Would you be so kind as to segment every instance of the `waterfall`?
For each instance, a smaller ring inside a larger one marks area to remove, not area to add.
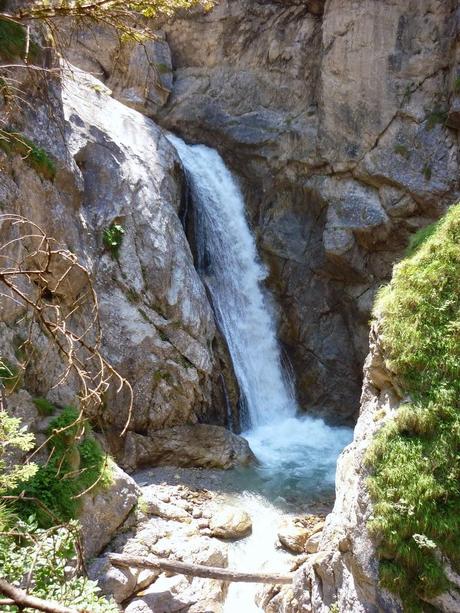
[[[175,147],[186,170],[193,196],[194,206],[198,267],[210,294],[217,321],[227,343],[249,421],[248,425],[252,427],[267,425],[295,415],[297,408],[292,391],[282,369],[280,352],[276,336],[276,326],[261,285],[268,274],[257,255],[255,242],[247,223],[243,196],[237,183],[217,152],[203,145],[190,146],[176,136],[167,136]]]
[[[234,495],[233,503],[250,512],[253,522],[252,536],[232,544],[229,551],[229,566],[250,571],[269,567],[276,573],[287,566],[286,554],[275,548],[278,524],[285,512],[322,499],[333,491],[336,459],[341,450],[351,439],[351,429],[330,427],[320,419],[298,414],[292,387],[283,371],[274,318],[262,286],[267,274],[257,255],[255,242],[247,223],[243,196],[237,183],[216,151],[201,145],[188,145],[176,136],[167,136],[180,156],[188,177],[194,205],[194,221],[199,272],[210,294],[217,321],[226,339],[249,419],[244,434],[259,461],[258,466],[228,475],[234,485],[239,482],[240,495]],[[254,602],[257,589],[256,585],[231,583],[224,609],[225,613],[260,613],[261,609]]]

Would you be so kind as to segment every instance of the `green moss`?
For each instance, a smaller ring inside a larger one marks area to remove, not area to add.
[[[458,75],[455,79],[453,85],[453,91],[458,94],[459,92],[460,94],[460,75]]]
[[[437,124],[445,125],[448,116],[448,112],[446,109],[439,106],[436,106],[425,118],[427,130],[432,130]]]
[[[410,256],[414,254],[421,245],[424,244],[427,239],[433,235],[438,225],[437,221],[423,228],[418,231],[410,238],[409,245],[406,252],[406,256]]]
[[[147,314],[143,309],[139,308],[138,307],[138,311],[141,316],[146,322],[153,323],[150,319]]]
[[[159,370],[154,373],[153,378],[153,379],[155,383],[159,383],[161,380],[165,380],[166,382],[171,383],[172,381],[171,373],[164,371]]]
[[[26,34],[25,30],[21,25],[5,19],[0,18],[0,57],[6,60],[11,61],[18,58],[22,58],[25,56],[26,46]],[[39,57],[40,49],[32,40],[29,47],[29,60],[34,61]]]
[[[48,416],[53,414],[56,408],[50,401],[43,397],[37,397],[33,399],[34,404],[37,408],[38,412],[41,416]]]
[[[110,482],[110,475],[106,465],[106,456],[98,443],[91,435],[89,426],[82,426],[81,422],[77,423],[78,413],[73,407],[66,407],[59,416],[50,423],[48,431],[50,438],[48,445],[50,456],[49,461],[39,468],[35,475],[24,484],[16,493],[23,492],[25,496],[38,498],[60,521],[67,521],[77,516],[82,501],[77,495],[98,482],[98,486],[107,486]],[[17,504],[18,513],[25,518],[32,514],[36,515],[40,525],[45,527],[52,523],[49,516],[32,501],[24,501]]]
[[[126,296],[129,302],[133,304],[137,304],[140,300],[140,296],[138,294],[134,289],[130,288],[126,291]]]
[[[184,356],[182,355],[180,355],[178,359],[178,361],[183,367],[187,369],[194,368],[194,367],[193,363]]]
[[[426,180],[428,181],[431,179],[432,175],[432,170],[430,165],[429,164],[425,164],[422,170],[422,173]]]
[[[159,74],[163,74],[170,73],[171,71],[171,67],[168,65],[164,63],[155,63],[154,65]]]
[[[407,147],[405,145],[401,144],[396,144],[394,148],[395,153],[396,153],[407,159],[408,157],[409,159],[409,151]]]
[[[49,180],[53,180],[56,174],[56,168],[54,163],[45,150],[39,147],[20,133],[2,129],[0,132],[0,148],[9,155],[18,154],[22,156],[26,163],[34,169],[40,175]]]
[[[400,407],[396,417],[385,425],[376,436],[366,459],[373,472],[368,484],[374,508],[369,527],[379,543],[381,583],[402,598],[406,611],[422,611],[421,598],[429,598],[444,591],[449,585],[440,560],[439,551],[448,557],[456,570],[460,569],[460,395],[460,204],[451,208],[443,219],[415,237],[408,257],[395,267],[392,282],[381,291],[376,302],[375,313],[380,322],[381,336],[388,366],[397,376],[404,391],[410,395],[411,401]]]

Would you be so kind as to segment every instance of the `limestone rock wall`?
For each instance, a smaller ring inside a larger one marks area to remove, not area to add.
[[[280,308],[280,335],[294,367],[301,406],[324,414],[335,422],[349,422],[357,415],[370,307],[376,288],[389,276],[392,264],[401,254],[411,233],[435,218],[459,196],[458,106],[460,69],[458,63],[459,16],[456,0],[423,0],[400,2],[393,0],[334,0],[307,2],[264,0],[220,0],[209,14],[196,13],[162,24],[172,55],[174,82],[168,102],[155,114],[161,124],[191,140],[217,147],[240,179],[246,193],[249,212],[262,254],[271,271],[269,282]]]
[[[357,416],[368,333],[369,310],[377,287],[390,276],[391,266],[401,255],[412,232],[440,216],[446,205],[459,199],[459,15],[456,0],[412,0],[404,3],[393,0],[219,0],[209,14],[196,10],[156,24],[161,34],[146,50],[152,62],[130,45],[122,45],[107,28],[92,39],[85,31],[75,37],[71,58],[102,75],[115,97],[155,118],[163,126],[194,142],[203,142],[217,148],[239,178],[245,193],[250,219],[257,236],[260,252],[270,271],[269,285],[279,306],[279,334],[295,372],[301,407],[317,412],[337,423],[353,423]]]
[[[98,299],[103,342],[102,353],[132,384],[135,399],[129,430],[148,436],[159,429],[203,421],[225,424],[227,408],[222,398],[221,369],[213,314],[203,286],[195,270],[191,253],[178,215],[183,189],[180,164],[174,150],[154,122],[112,98],[102,83],[76,68],[70,68],[62,81],[56,82],[44,92],[40,85],[29,83],[29,89],[38,99],[46,93],[49,103],[29,108],[17,127],[37,145],[43,147],[56,165],[56,177],[51,180],[39,175],[20,154],[0,152],[2,169],[0,183],[3,212],[18,213],[34,221],[62,245],[75,252],[93,276]],[[76,403],[76,388],[71,380],[65,385],[52,389],[62,373],[62,365],[44,337],[36,339],[37,357],[31,360],[24,384],[32,395],[45,396],[62,405]],[[107,396],[103,419],[105,431],[115,452],[123,445],[118,436],[128,416],[127,397],[110,390]],[[18,309],[9,310],[2,300],[2,354],[15,363],[13,336],[23,334]],[[123,241],[117,257],[104,245],[103,234],[115,222],[124,228]]]

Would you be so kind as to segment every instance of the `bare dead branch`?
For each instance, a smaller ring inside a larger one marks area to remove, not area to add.
[[[0,592],[11,599],[12,603],[22,607],[28,607],[49,613],[90,613],[89,611],[82,609],[76,609],[67,607],[53,601],[41,599],[27,594],[26,592],[12,585],[0,577]],[[7,604],[12,604],[9,600]]]
[[[2,283],[6,291],[0,292],[3,298],[10,297],[16,305],[22,305],[25,312],[24,317],[29,317],[32,322],[27,343],[32,344],[32,336],[36,327],[43,331],[61,354],[64,367],[54,386],[62,385],[72,374],[79,385],[79,401],[81,416],[97,417],[103,402],[103,396],[113,383],[119,393],[124,387],[128,393],[128,415],[122,434],[126,432],[132,413],[132,389],[128,381],[118,373],[100,353],[101,331],[98,316],[98,301],[89,272],[70,251],[62,248],[38,226],[29,220],[15,214],[2,214],[0,218],[0,230],[2,237],[2,244],[0,248],[0,291]]]
[[[286,575],[271,573],[256,573],[242,572],[225,568],[211,567],[195,564],[191,564],[173,560],[167,560],[151,557],[137,557],[120,554],[109,554],[108,558],[112,565],[124,567],[131,567],[151,569],[159,569],[183,575],[213,579],[224,581],[252,583],[291,584],[293,580],[293,574]]]

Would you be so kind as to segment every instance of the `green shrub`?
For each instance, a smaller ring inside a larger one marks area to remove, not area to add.
[[[123,241],[124,231],[123,227],[119,224],[114,223],[103,231],[103,242],[105,247],[109,249],[113,257],[118,257],[119,250]]]
[[[26,452],[32,449],[35,443],[35,438],[33,434],[26,431],[26,427],[22,426],[20,418],[13,417],[7,414],[5,410],[0,410],[0,496],[4,495],[7,491],[13,489],[23,482],[31,478],[37,472],[37,466],[32,463],[26,463],[18,465],[11,465],[11,462],[7,460],[9,453],[14,450],[18,450]],[[5,514],[9,511],[2,505],[0,505],[0,525],[5,522]]]
[[[30,594],[37,597],[57,601],[64,605],[82,608],[93,613],[114,613],[119,610],[115,603],[102,597],[96,583],[73,572],[69,575],[69,564],[76,556],[74,541],[77,525],[73,522],[67,527],[58,527],[51,531],[39,529],[33,517],[15,523],[15,532],[25,534],[19,539],[0,534],[0,566],[3,576],[10,582],[21,583],[30,570],[34,568],[33,581],[29,589]],[[18,606],[2,605],[2,612],[18,612]]]
[[[81,500],[76,496],[97,482],[101,486],[106,486],[110,481],[105,454],[95,439],[91,437],[89,427],[83,428],[78,419],[78,413],[73,407],[66,407],[59,416],[50,423],[48,434],[51,436],[48,445],[50,457],[47,463],[39,467],[35,475],[19,488],[16,493],[23,492],[25,496],[36,498],[42,502],[59,520],[66,521],[76,517],[80,507]],[[50,516],[32,501],[22,501],[17,504],[20,517],[27,517],[32,514],[36,515],[41,526],[49,526],[52,522]]]
[[[395,373],[404,391],[410,395],[411,401],[400,407],[395,419],[390,421],[379,431],[367,455],[367,463],[373,469],[368,484],[373,504],[373,515],[368,527],[379,543],[381,584],[401,597],[407,611],[423,611],[421,599],[433,597],[449,587],[438,551],[447,556],[456,570],[460,570],[460,357],[460,204],[451,208],[443,219],[417,235],[409,248],[410,255],[395,267],[391,283],[381,291],[376,301],[375,314],[380,322],[381,337],[388,367]]]
[[[56,174],[56,166],[45,150],[39,147],[20,133],[2,129],[0,132],[0,148],[9,155],[18,154],[22,156],[25,162],[35,170],[35,171],[46,179],[53,180]]]

